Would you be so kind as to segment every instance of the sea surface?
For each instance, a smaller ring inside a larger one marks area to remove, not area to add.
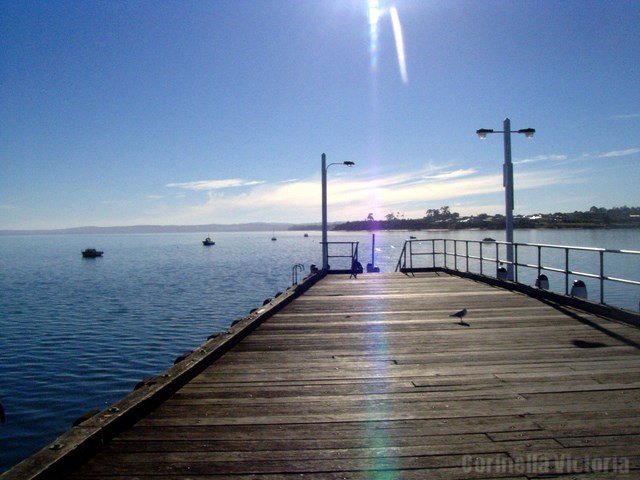
[[[234,320],[248,315],[249,311],[292,284],[293,265],[304,264],[304,271],[298,272],[299,279],[307,275],[311,264],[321,265],[321,232],[275,232],[278,241],[271,241],[271,232],[212,234],[215,246],[203,247],[201,234],[24,235],[0,237],[0,400],[6,412],[6,423],[0,425],[0,473],[46,445],[71,427],[72,422],[90,410],[102,410],[127,394],[143,378],[157,375],[171,366],[175,358],[203,343],[211,333],[225,331]],[[640,230],[515,230],[515,241],[524,242],[640,250]],[[503,231],[376,232],[375,263],[383,272],[393,272],[405,240],[412,234],[420,239],[443,238],[479,240],[485,237],[503,240]],[[372,260],[372,233],[347,232],[328,236],[330,241],[359,241],[360,259],[364,266]],[[608,288],[606,302],[637,311],[640,295],[637,288]],[[615,268],[615,276],[639,280],[640,264],[611,260],[608,269]],[[88,247],[104,250],[104,257],[84,260],[79,252]],[[343,259],[331,259],[332,268],[348,268]],[[591,257],[577,260],[591,262]]]

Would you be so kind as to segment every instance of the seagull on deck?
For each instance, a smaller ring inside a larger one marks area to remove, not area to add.
[[[459,324],[463,326],[470,326],[470,325],[462,320],[465,315],[466,317],[467,311],[466,307],[450,315],[450,317],[456,317],[460,319]]]

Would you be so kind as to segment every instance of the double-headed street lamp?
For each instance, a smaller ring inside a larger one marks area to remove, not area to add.
[[[514,201],[513,178],[513,167],[511,155],[511,133],[515,133],[524,134],[526,138],[532,138],[535,132],[533,128],[522,129],[515,131],[511,131],[510,118],[505,118],[503,125],[503,131],[497,131],[490,129],[478,129],[476,132],[481,139],[486,138],[487,134],[494,133],[504,133],[504,156],[505,160],[503,168],[503,185],[505,189],[506,225],[507,259],[507,280],[514,280],[514,274],[513,262],[514,258],[513,251],[513,217]]]
[[[327,221],[327,171],[330,166],[338,164],[345,165],[350,167],[355,165],[355,163],[351,161],[338,162],[334,163],[326,164],[326,156],[323,152],[322,157],[322,267],[323,271],[327,271],[329,267],[328,262],[328,239],[327,232],[328,228]]]

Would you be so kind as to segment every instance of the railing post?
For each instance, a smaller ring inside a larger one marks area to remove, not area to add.
[[[405,245],[403,247],[402,256],[402,260],[403,262],[400,267],[401,269],[404,268],[406,269],[406,256],[407,244],[405,241]]]
[[[565,247],[565,295],[569,295],[569,249]]]
[[[405,246],[403,248],[403,256],[404,254],[403,262],[403,266],[406,270],[407,264],[407,245],[405,242]],[[409,249],[410,247],[410,242],[409,244]]]
[[[444,267],[447,268],[448,268],[448,264],[447,245],[447,239],[444,239],[443,251],[444,255]]]
[[[469,241],[465,241],[466,262],[466,271],[468,274],[469,270]]]
[[[446,248],[446,239],[442,239],[441,243],[443,244],[443,253],[442,251],[443,257],[443,267],[445,268],[447,267]]]
[[[409,241],[409,259],[410,267],[413,271],[413,260],[412,245],[413,241]]]
[[[479,245],[480,246],[479,250],[480,262],[480,275],[483,275],[483,244],[481,241]]]
[[[436,267],[436,262],[435,243],[435,239],[433,239],[431,240],[432,246],[432,263],[434,270]]]
[[[457,255],[457,240],[454,240],[454,268],[457,272],[458,269],[457,262],[458,253]]]
[[[538,264],[537,273],[537,278],[539,278],[541,274],[541,248],[542,248],[539,244],[537,247],[538,253],[538,257],[537,266]]]
[[[606,303],[604,301],[604,251],[601,250],[599,253],[600,255],[600,303],[602,304]]]
[[[514,242],[513,246],[514,250],[514,255],[513,259],[514,265],[513,263],[514,280],[517,284],[518,280],[518,244]]]

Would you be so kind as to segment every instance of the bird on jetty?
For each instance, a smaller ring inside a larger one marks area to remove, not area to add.
[[[459,324],[463,326],[470,326],[469,324],[463,321],[463,317],[467,315],[467,310],[468,309],[464,308],[463,309],[456,312],[450,315],[450,317],[455,317],[459,318]]]

